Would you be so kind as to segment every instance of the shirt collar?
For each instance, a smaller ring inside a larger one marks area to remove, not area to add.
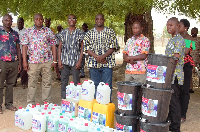
[[[144,37],[144,35],[142,33],[137,39],[140,39]],[[134,36],[133,34],[132,39],[136,40],[135,38],[135,34]]]
[[[39,30],[45,29],[45,27],[43,25],[42,28]],[[33,29],[36,30],[37,30],[34,24]]]
[[[99,32],[104,32],[106,28],[104,25],[104,29]],[[94,31],[97,32],[98,32],[95,27],[94,26]]]
[[[3,27],[4,26],[0,26],[0,30],[7,32]],[[10,33],[14,30],[12,28],[11,27],[9,34]]]

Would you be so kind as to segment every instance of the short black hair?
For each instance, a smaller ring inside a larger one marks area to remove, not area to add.
[[[140,24],[141,27],[143,27],[143,26],[142,22],[141,22],[137,20],[133,22],[132,25],[133,27],[133,24],[137,23]]]
[[[87,23],[83,23],[82,27],[83,26],[84,26],[88,28],[88,27]]]
[[[188,27],[189,30],[190,26],[190,22],[186,19],[181,19],[180,22],[182,22],[184,25],[184,27]]]
[[[170,17],[172,18],[168,19],[168,21],[171,20],[177,22],[178,25],[179,23],[179,22],[178,18],[174,17]]]
[[[198,28],[194,27],[195,28],[191,28],[193,29],[191,30],[196,29],[198,33]]]
[[[24,22],[24,19],[22,17],[18,17],[17,21],[22,20],[20,21]]]

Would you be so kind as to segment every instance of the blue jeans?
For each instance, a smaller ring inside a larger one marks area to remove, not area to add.
[[[111,96],[112,94],[112,79],[113,69],[111,68],[104,67],[100,68],[90,68],[90,69],[89,73],[90,71],[91,80],[94,81],[95,89],[95,97],[96,99],[96,94],[97,86],[98,86],[100,82],[108,83],[110,88],[111,88]],[[111,97],[110,95],[110,99],[111,101]]]

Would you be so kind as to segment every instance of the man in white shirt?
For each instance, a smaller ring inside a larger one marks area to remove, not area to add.
[[[17,21],[17,27],[15,27],[12,29],[18,32],[20,41],[21,41],[22,36],[23,36],[26,31],[26,29],[24,27],[24,19],[21,17],[19,17]],[[18,78],[20,75],[21,79],[21,83],[24,89],[25,88],[26,88],[28,84],[28,76],[27,71],[24,71],[23,68],[21,73],[19,73]],[[20,47],[22,53],[22,46],[20,43]],[[16,87],[17,79],[16,81],[15,85]],[[28,53],[27,54],[28,56]]]

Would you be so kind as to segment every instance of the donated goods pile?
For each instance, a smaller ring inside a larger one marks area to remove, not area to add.
[[[96,95],[96,99],[94,99],[95,90],[95,86],[93,81],[89,80],[85,80],[81,86],[80,82],[76,87],[72,81],[66,88],[66,99],[62,99],[61,106],[55,104],[44,102],[43,106],[39,104],[34,105],[28,104],[26,108],[19,107],[18,111],[15,112],[15,125],[24,130],[32,129],[33,132],[46,132],[44,131],[51,132],[116,132],[119,130],[113,129],[114,125],[114,116],[115,106],[113,103],[109,103],[110,101],[110,93],[111,91],[109,85],[102,82],[98,85]]]

